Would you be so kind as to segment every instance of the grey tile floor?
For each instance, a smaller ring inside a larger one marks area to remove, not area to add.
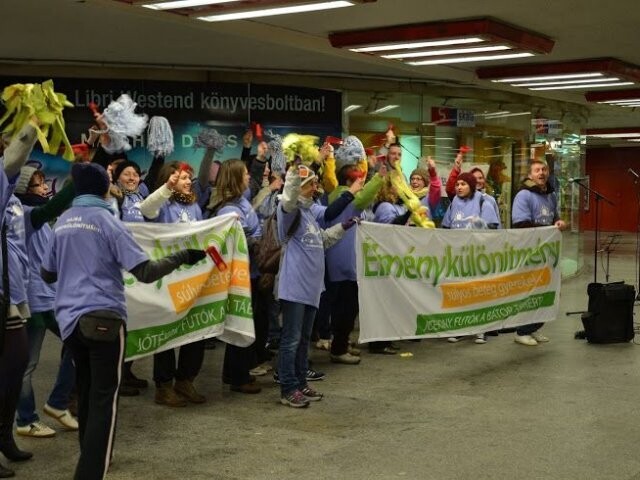
[[[399,343],[403,351],[414,353],[412,357],[364,355],[360,366],[331,365],[326,352],[311,351],[316,368],[327,372],[327,379],[314,385],[326,395],[324,400],[302,411],[280,406],[277,387],[266,376],[259,379],[264,389],[260,395],[250,396],[229,392],[219,381],[223,347],[208,352],[197,384],[210,400],[205,405],[173,410],[153,404],[153,388],[136,398],[123,398],[121,404],[114,462],[108,480],[151,479],[394,479],[640,479],[640,458],[635,451],[640,441],[640,358],[635,343],[596,346],[572,339],[575,331],[581,327],[579,316],[566,317],[563,312],[587,309],[586,285],[593,277],[590,236],[584,236],[585,264],[582,274],[562,282],[561,315],[544,329],[552,342],[534,348],[515,344],[511,334],[492,337],[485,346],[466,341],[451,345],[441,339]],[[60,433],[53,439],[18,439],[21,446],[34,452],[34,459],[24,464],[14,465],[18,478],[55,480],[71,478],[78,451],[75,433]],[[635,236],[627,235],[625,242],[610,258],[611,279],[633,283],[636,276]],[[46,341],[41,364],[34,377],[40,406],[55,374],[60,345],[50,336]],[[141,376],[151,378],[151,359],[138,361],[133,369]]]

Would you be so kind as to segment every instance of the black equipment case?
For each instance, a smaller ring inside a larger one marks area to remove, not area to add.
[[[634,287],[623,282],[618,282],[609,284],[595,283],[588,284],[588,312],[583,313],[581,318],[583,323],[587,340],[591,343],[617,343],[628,342],[634,338],[633,314],[634,304],[636,296]]]

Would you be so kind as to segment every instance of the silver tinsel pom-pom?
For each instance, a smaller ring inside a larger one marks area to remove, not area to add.
[[[343,166],[356,164],[366,157],[366,153],[362,143],[356,136],[347,136],[344,140],[342,145],[335,151],[336,171],[339,171]]]
[[[281,135],[276,134],[271,130],[265,130],[264,135],[269,138],[268,145],[271,156],[271,171],[284,174],[286,167],[286,158],[282,146],[283,139]]]
[[[172,129],[168,121],[165,117],[157,116],[153,116],[149,122],[147,144],[147,149],[155,156],[168,157],[174,150],[174,141]]]
[[[222,152],[226,144],[227,137],[219,133],[214,129],[202,129],[198,135],[195,142],[195,148],[205,148],[214,150],[218,152]]]

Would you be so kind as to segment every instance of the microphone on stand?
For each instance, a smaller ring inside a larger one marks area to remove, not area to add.
[[[588,177],[572,177],[567,179],[569,183],[574,183],[582,181],[588,179]]]

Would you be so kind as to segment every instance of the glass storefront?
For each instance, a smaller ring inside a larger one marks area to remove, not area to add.
[[[406,177],[417,166],[425,166],[427,157],[433,158],[443,185],[442,197],[446,197],[445,186],[456,156],[461,147],[469,147],[464,156],[463,171],[479,168],[483,171],[487,183],[486,192],[495,198],[500,208],[502,224],[508,228],[511,224],[511,206],[513,199],[529,170],[529,160],[534,157],[546,160],[550,169],[550,180],[556,192],[561,217],[570,227],[564,234],[562,271],[564,277],[576,274],[583,267],[580,256],[579,215],[581,193],[574,184],[568,182],[567,178],[580,176],[584,169],[579,133],[582,125],[565,121],[563,112],[541,112],[539,108],[523,105],[503,105],[478,99],[459,98],[451,99],[433,96],[398,93],[344,92],[343,96],[344,116],[343,121],[344,131],[360,137],[366,147],[381,150],[387,140],[385,133],[392,127],[403,148],[402,166]]]

